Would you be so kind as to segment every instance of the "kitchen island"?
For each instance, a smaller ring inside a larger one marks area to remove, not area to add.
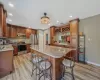
[[[51,46],[43,45],[45,46],[37,45],[32,45],[31,48],[31,52],[37,54],[44,56],[46,56],[48,59],[52,64],[52,80],[60,80],[61,79],[61,75],[62,69],[61,70],[62,67],[61,66],[63,58],[65,55],[73,50],[77,50],[76,49],[66,48],[61,47]]]

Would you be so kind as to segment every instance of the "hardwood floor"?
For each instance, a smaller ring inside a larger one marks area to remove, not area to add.
[[[35,75],[32,77],[31,78],[32,64],[30,61],[30,54],[23,54],[25,55],[15,56],[14,59],[14,63],[15,71],[13,73],[2,78],[0,80],[36,80]],[[95,66],[91,65],[87,65],[86,63],[86,65],[78,63],[76,63],[76,65],[74,69],[75,79],[78,80],[100,80],[100,67]],[[69,75],[67,75],[65,76],[66,80],[71,80],[71,76]]]

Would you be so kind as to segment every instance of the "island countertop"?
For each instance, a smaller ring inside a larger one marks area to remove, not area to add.
[[[31,45],[31,49],[35,50],[44,54],[50,56],[54,58],[61,58],[62,57],[72,50],[76,50],[77,49],[66,48],[53,46],[45,45],[44,46],[38,45]]]

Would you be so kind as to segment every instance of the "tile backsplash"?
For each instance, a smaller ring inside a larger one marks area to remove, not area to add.
[[[27,39],[19,38],[20,39],[14,38],[16,39],[10,39],[9,38],[10,42],[15,43],[20,42],[31,43],[31,39]]]

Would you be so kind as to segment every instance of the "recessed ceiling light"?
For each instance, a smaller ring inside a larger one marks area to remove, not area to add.
[[[11,7],[15,7],[14,6],[10,1],[8,5]]]
[[[58,19],[57,22],[58,23],[59,23]]]
[[[10,22],[12,22],[12,20],[10,19],[7,20]]]
[[[9,16],[13,16],[13,14],[12,13],[8,13]]]
[[[68,17],[72,18],[72,14],[71,16]]]

